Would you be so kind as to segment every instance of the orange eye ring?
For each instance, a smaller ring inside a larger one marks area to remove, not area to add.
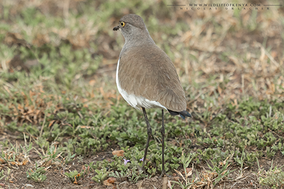
[[[120,23],[123,28],[125,26],[125,22],[122,22]]]

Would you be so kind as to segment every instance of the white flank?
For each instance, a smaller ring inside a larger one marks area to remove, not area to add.
[[[167,110],[167,108],[162,105],[158,102],[156,101],[152,101],[145,98],[141,96],[136,96],[133,94],[128,94],[125,90],[121,88],[119,81],[118,75],[119,67],[119,61],[121,60],[118,60],[116,74],[116,81],[117,87],[119,92],[122,96],[127,102],[129,104],[133,107],[137,109],[142,110],[139,108],[143,107],[148,109],[149,108],[163,108]]]

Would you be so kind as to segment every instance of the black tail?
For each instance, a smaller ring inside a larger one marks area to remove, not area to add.
[[[179,116],[183,119],[185,119],[185,117],[191,117],[191,114],[185,110],[180,112],[172,111],[168,109],[169,113],[174,116],[177,115],[181,115]]]

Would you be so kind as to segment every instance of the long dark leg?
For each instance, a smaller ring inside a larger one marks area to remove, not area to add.
[[[164,164],[164,138],[165,134],[164,121],[164,111],[162,108],[162,126],[161,130],[162,140],[162,172],[160,176],[161,176],[161,177],[165,175]]]
[[[147,152],[149,144],[151,133],[152,135],[151,125],[150,127],[149,121],[147,117],[146,111],[145,108],[142,107],[143,112],[144,116],[147,126],[147,135],[148,135],[145,151],[143,160],[143,164],[142,166],[144,170],[144,166],[146,161]]]

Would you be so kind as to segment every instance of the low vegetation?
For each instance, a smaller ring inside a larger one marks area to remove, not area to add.
[[[172,2],[164,1],[155,2],[149,1],[122,1],[118,3],[110,1],[63,1],[59,3],[53,0],[35,1],[27,2],[2,0],[0,30],[0,188],[29,187],[74,188],[78,185],[100,188],[118,186],[122,188],[140,188],[145,185],[161,188],[165,185],[170,188],[283,188],[284,124],[284,36],[283,7],[270,7],[269,10],[242,9],[227,10],[221,7],[216,10],[188,10],[184,8],[168,6]],[[168,177],[163,179],[157,177],[161,171],[161,111],[157,109],[148,110],[148,115],[153,132],[153,137],[149,146],[145,173],[141,169],[147,133],[142,113],[127,105],[116,89],[115,78],[116,62],[124,41],[119,32],[114,33],[112,29],[122,16],[130,13],[136,13],[143,17],[154,41],[169,55],[176,67],[187,96],[187,107],[194,117],[184,120],[166,114],[165,167]]]

